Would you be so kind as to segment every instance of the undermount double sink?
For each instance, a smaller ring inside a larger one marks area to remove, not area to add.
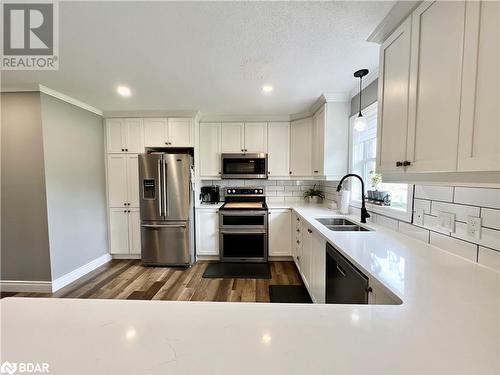
[[[344,218],[317,218],[316,220],[332,231],[354,231],[358,232],[363,231],[370,231],[368,229],[348,220]]]

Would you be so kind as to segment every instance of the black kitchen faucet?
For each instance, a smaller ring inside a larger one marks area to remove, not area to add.
[[[361,182],[361,199],[362,203],[361,212],[361,223],[366,223],[366,218],[370,218],[370,215],[366,209],[365,204],[364,186],[364,182],[360,175],[354,174],[346,174],[340,181],[337,188],[337,192],[340,192],[342,188],[342,184],[345,179],[349,177],[354,177],[358,178]]]

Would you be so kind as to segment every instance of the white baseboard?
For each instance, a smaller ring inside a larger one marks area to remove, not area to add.
[[[52,281],[52,293],[71,283],[104,264],[110,261],[112,258],[110,254],[104,254],[98,258],[58,278]]]
[[[293,261],[293,259],[291,255],[280,255],[276,256],[269,256],[269,261]]]
[[[29,292],[46,293],[50,293],[52,290],[51,281],[33,281],[11,280],[0,280],[0,290],[3,292]]]
[[[141,255],[139,254],[111,254],[112,259],[141,259]]]
[[[197,255],[197,260],[202,261],[218,261],[220,259],[219,256],[220,255]]]

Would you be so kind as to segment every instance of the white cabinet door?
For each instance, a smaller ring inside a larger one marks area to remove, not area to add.
[[[269,256],[290,256],[292,244],[291,243],[291,211],[288,209],[270,209],[269,212]]]
[[[199,160],[200,177],[220,177],[221,172],[220,165],[221,161],[220,152],[220,131],[221,127],[220,123],[200,123]]]
[[[423,2],[412,14],[412,28],[409,113],[409,128],[407,140],[407,159],[412,164],[406,169],[410,172],[456,171],[460,110],[462,66],[465,14],[465,2]]]
[[[268,124],[268,174],[270,178],[279,177],[289,177],[289,159],[290,151],[289,153],[290,137],[290,122],[272,122]]]
[[[108,203],[110,207],[125,207],[128,202],[127,193],[127,155],[113,154],[109,154],[107,159],[108,183]]]
[[[396,162],[402,162],[406,160],[406,140],[408,129],[408,103],[410,64],[411,17],[398,27],[380,48],[379,90],[377,140],[377,170],[380,172],[400,170],[401,167],[396,166]]]
[[[304,279],[304,282],[310,293],[311,293],[311,271],[312,249],[312,230],[307,226],[303,226],[302,245],[302,253],[300,259],[300,270]]]
[[[120,153],[124,152],[125,147],[126,135],[124,132],[125,131],[124,120],[122,119],[106,119],[106,131],[107,153]]]
[[[481,1],[481,2],[467,2],[465,45],[464,50],[464,63],[462,93],[462,100],[458,160],[458,171],[500,171],[500,121],[498,111],[500,100],[500,80],[497,72],[500,65],[500,2]]]
[[[311,289],[314,299],[316,303],[325,303],[326,283],[325,276],[326,278],[326,243],[321,236],[317,233],[313,231],[312,240],[312,250],[311,273]]]
[[[128,213],[128,227],[129,249],[129,254],[141,254],[141,225],[140,212],[139,208],[130,208]]]
[[[302,241],[302,224],[301,220],[298,215],[294,212],[292,215],[292,233],[291,237],[292,241],[292,255],[295,262],[300,271],[300,260]]]
[[[312,147],[312,173],[314,177],[325,176],[325,171],[324,165],[325,157],[324,151],[325,143],[325,108],[323,105],[315,114],[313,117],[313,124]]]
[[[221,153],[239,153],[244,152],[244,123],[223,123],[221,126]]]
[[[252,153],[267,153],[267,123],[245,123],[244,132],[244,143],[245,147],[244,148],[245,152]]]
[[[126,135],[126,142],[125,146],[126,152],[133,153],[144,153],[144,132],[143,123],[142,119],[130,118],[132,119],[125,119]]]
[[[219,217],[218,210],[214,209],[201,208],[196,210],[196,247],[197,255],[218,255],[219,251],[218,236],[219,236],[218,225]]]
[[[144,121],[144,143],[145,147],[164,147],[168,146],[167,136],[168,130],[168,124],[166,118],[145,118]]]
[[[191,118],[168,118],[168,132],[167,141],[171,147],[193,147],[193,135],[192,122]]]
[[[312,168],[312,118],[305,119],[299,120],[291,122],[290,139],[290,177],[307,177],[311,176]]]
[[[128,214],[126,208],[109,208],[109,238],[110,254],[128,254],[129,252],[128,222]]]
[[[139,202],[140,198],[139,194],[139,183],[138,160],[138,155],[137,154],[133,155],[127,155],[127,162],[126,160],[127,168],[127,202],[130,207],[139,207]]]

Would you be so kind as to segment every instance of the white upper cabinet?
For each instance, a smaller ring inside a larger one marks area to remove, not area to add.
[[[143,124],[142,119],[131,118],[129,119],[106,119],[106,133],[107,153],[140,153],[144,151],[144,147]]]
[[[430,1],[421,3],[408,19],[381,45],[380,56],[377,169],[382,172],[421,173],[432,173],[432,180],[447,182],[451,177],[441,172],[457,172],[500,171],[500,121],[496,112],[500,101],[500,80],[495,72],[500,64],[500,3],[484,1],[456,1],[450,2]],[[469,183],[476,178],[481,182],[486,175],[463,175]]]
[[[168,120],[165,118],[144,118],[144,142],[146,147],[164,147],[168,146],[167,133],[168,135]]]
[[[191,118],[144,118],[144,143],[146,147],[193,147],[193,124]]]
[[[325,142],[325,107],[323,106],[314,114],[313,118],[312,155],[312,172],[313,176],[320,176],[324,175],[324,156],[325,148],[324,150]]]
[[[204,123],[200,124],[199,159],[199,171],[200,177],[208,177],[212,178],[216,177],[220,177],[221,171],[220,167],[221,159],[220,155],[221,151],[220,142],[221,123]]]
[[[436,1],[423,3],[412,13],[412,29],[410,77],[409,124],[407,143],[407,159],[411,164],[406,168],[410,172],[444,172],[456,170],[460,112],[462,64],[464,41],[465,2],[448,2]]]
[[[408,128],[408,103],[410,62],[411,18],[408,18],[382,45],[380,51],[378,107],[378,120],[377,171],[395,171],[402,168],[395,165],[398,162],[402,163],[406,158],[406,139]]]
[[[292,226],[291,223],[291,210],[287,209],[269,209],[269,256],[290,256],[292,253],[292,246],[291,242],[292,238],[291,231]]]
[[[304,177],[311,176],[312,170],[312,130],[313,126],[312,121],[312,117],[300,120],[292,121],[290,127],[290,166],[289,177]]]
[[[462,100],[458,160],[458,171],[500,171],[500,119],[498,112],[500,101],[500,79],[498,73],[500,65],[500,1],[467,2],[466,33],[464,51],[464,62],[462,92]]]
[[[221,128],[221,153],[244,153],[267,152],[267,123],[222,123]]]
[[[290,151],[289,153],[290,139],[290,122],[270,122],[268,125],[268,178],[281,177],[289,177],[289,159]]]
[[[244,152],[253,153],[263,153],[267,152],[267,123],[258,122],[254,123],[245,123],[244,140]]]
[[[168,118],[168,131],[167,135],[169,146],[174,147],[193,147],[193,133],[192,118]]]
[[[244,130],[245,128],[244,123],[222,123],[221,128],[221,153],[240,153],[244,152]]]

